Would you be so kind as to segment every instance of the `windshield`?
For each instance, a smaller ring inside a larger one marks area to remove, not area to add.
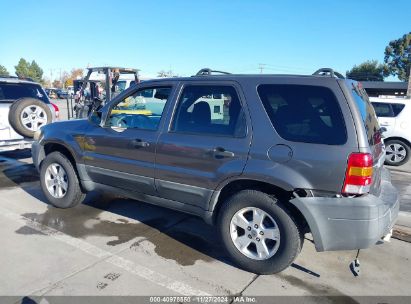
[[[26,97],[34,98],[39,99],[46,103],[49,103],[49,101],[46,94],[40,85],[33,84],[27,83],[0,83],[0,103],[10,102],[10,100],[14,100]]]

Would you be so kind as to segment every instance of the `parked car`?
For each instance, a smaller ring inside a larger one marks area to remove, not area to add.
[[[57,98],[62,99],[66,99],[70,96],[69,95],[68,91],[62,89],[58,89],[57,91],[56,89]]]
[[[39,130],[43,126],[55,120],[55,111],[44,90],[39,84],[32,81],[20,79],[12,77],[0,77],[0,151],[6,151],[26,148],[30,148],[35,131]]]
[[[411,99],[395,98],[382,98],[370,97],[371,102],[374,107],[380,126],[386,128],[386,132],[384,132],[384,139],[386,151],[386,155],[385,162],[387,165],[398,166],[405,164],[409,159],[411,151],[410,152],[411,142],[411,124],[410,120],[411,116]]]
[[[33,162],[39,170],[42,190],[52,205],[62,208],[74,207],[83,201],[87,192],[103,189],[142,201],[193,214],[218,227],[220,239],[232,260],[243,269],[260,274],[276,273],[288,267],[298,255],[302,247],[305,233],[311,233],[317,251],[342,250],[355,250],[370,247],[389,235],[398,214],[399,204],[398,195],[383,164],[385,158],[381,133],[374,111],[364,90],[355,81],[324,76],[319,71],[312,76],[256,75],[216,75],[206,68],[193,77],[149,80],[131,87],[91,114],[88,119],[59,122],[37,130],[32,150]],[[212,116],[213,94],[223,101],[222,115]],[[157,90],[153,97],[139,105],[140,96],[151,96],[152,90]],[[340,75],[328,69],[331,76]],[[148,110],[152,101],[157,106]]]
[[[52,99],[58,99],[57,90],[57,89],[52,88],[49,88],[45,89],[45,91],[46,92],[48,97]]]

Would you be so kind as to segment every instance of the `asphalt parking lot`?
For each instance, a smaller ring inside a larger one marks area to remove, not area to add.
[[[22,298],[46,297],[63,295],[78,296],[117,296],[121,295],[136,296],[187,295],[196,296],[219,295],[266,296],[326,296],[320,299],[313,298],[307,302],[334,302],[336,296],[345,303],[370,301],[362,296],[396,296],[385,303],[408,303],[407,298],[397,296],[410,296],[411,254],[411,244],[396,239],[360,252],[361,275],[355,278],[349,270],[349,263],[355,258],[355,251],[317,253],[309,239],[305,240],[302,253],[291,267],[277,275],[261,276],[243,271],[233,266],[219,245],[215,230],[198,219],[184,214],[107,194],[90,193],[86,203],[76,208],[63,210],[49,206],[39,187],[38,175],[31,163],[30,150],[0,153],[0,235],[1,241],[0,270],[0,295],[13,297],[4,299],[0,302],[20,303]],[[403,172],[394,172],[393,178],[407,203],[400,208],[408,210],[411,175]],[[109,301],[128,301],[123,298],[114,298]]]

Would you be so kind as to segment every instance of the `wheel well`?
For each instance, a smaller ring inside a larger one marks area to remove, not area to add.
[[[386,142],[390,140],[398,140],[403,142],[409,146],[411,149],[411,144],[407,139],[400,137],[391,137],[384,139],[384,142]]]
[[[46,143],[44,147],[45,156],[46,156],[51,153],[56,151],[61,153],[68,158],[77,174],[78,174],[75,160],[73,156],[69,150],[64,146],[60,144],[52,143]]]
[[[229,197],[238,192],[244,190],[255,190],[260,191],[269,195],[272,195],[279,199],[283,204],[283,205],[291,215],[300,227],[303,233],[309,232],[309,228],[308,224],[303,215],[293,204],[289,203],[289,200],[293,197],[293,193],[291,191],[287,191],[279,187],[272,184],[254,180],[243,179],[245,180],[240,180],[234,181],[228,184],[221,190],[216,204],[213,210],[213,222],[215,222],[218,216],[219,211],[224,203]]]

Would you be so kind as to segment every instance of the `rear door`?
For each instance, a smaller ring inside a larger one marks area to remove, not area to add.
[[[156,155],[156,164],[155,183],[158,193],[161,197],[207,209],[211,195],[219,183],[232,176],[241,175],[247,160],[251,138],[247,111],[239,86],[233,82],[192,82],[188,81],[181,84],[179,97],[172,116],[168,123],[168,128],[159,138]]]
[[[373,102],[374,101],[371,102],[378,118],[379,123],[381,127],[385,127],[387,131],[384,134],[384,136],[389,137],[393,134],[395,130],[396,124],[395,114],[391,104],[390,103],[378,102]]]

